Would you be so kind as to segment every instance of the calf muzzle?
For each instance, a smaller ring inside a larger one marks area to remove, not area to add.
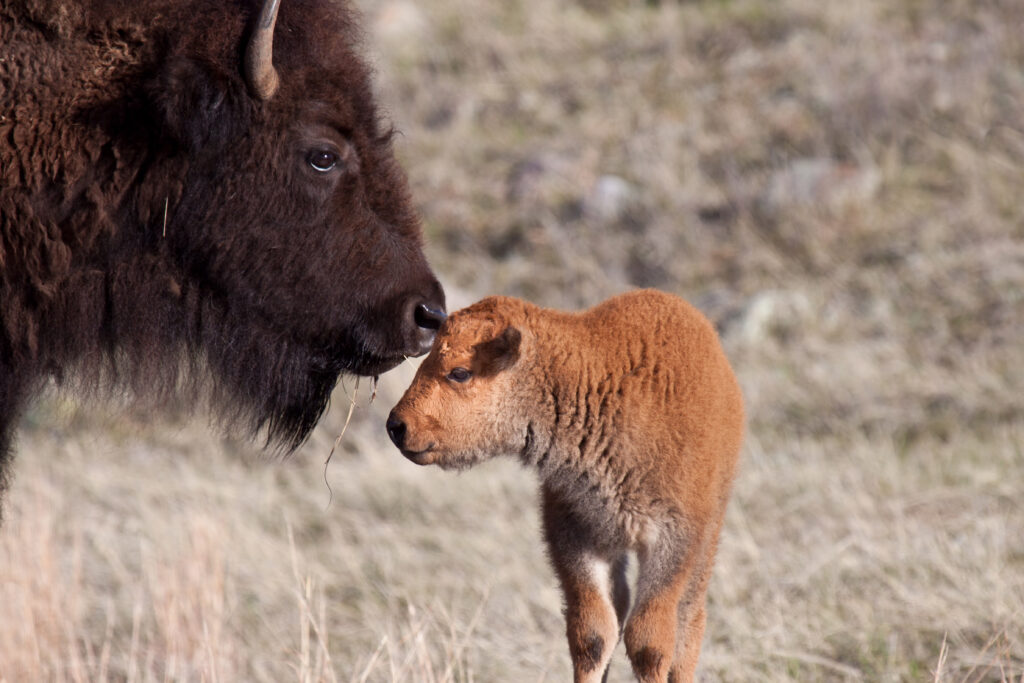
[[[405,423],[392,411],[387,420],[386,425],[387,432],[391,440],[399,449],[404,451],[404,445],[407,428]]]

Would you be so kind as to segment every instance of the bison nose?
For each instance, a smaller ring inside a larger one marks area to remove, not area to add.
[[[406,320],[410,322],[408,328],[411,335],[410,344],[408,355],[417,356],[427,353],[431,347],[437,332],[447,316],[443,303],[426,300],[412,301],[411,309]]]
[[[392,441],[399,449],[403,449],[407,429],[405,423],[392,412],[389,416],[386,423],[386,429],[389,436]]]
[[[442,307],[433,306],[426,303],[421,303],[416,308],[414,312],[414,321],[419,328],[436,332],[448,316]]]

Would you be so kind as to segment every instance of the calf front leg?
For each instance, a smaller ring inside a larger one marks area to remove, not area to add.
[[[566,632],[573,665],[575,683],[599,683],[605,680],[607,667],[619,636],[619,622],[612,599],[612,563],[588,543],[585,532],[574,519],[570,510],[551,492],[544,490],[543,501],[544,526],[552,563],[561,585],[565,602]]]
[[[566,630],[576,683],[595,683],[606,680],[606,670],[619,637],[619,627],[608,589],[607,578],[602,582],[599,577],[608,577],[608,562],[592,556],[578,558],[567,570],[559,572],[566,603]]]

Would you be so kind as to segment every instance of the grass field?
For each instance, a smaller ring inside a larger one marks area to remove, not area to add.
[[[524,296],[548,306],[582,307],[634,286],[655,286],[690,298],[717,323],[748,402],[749,432],[709,596],[709,622],[698,675],[709,681],[1024,681],[1024,23],[1020,0],[698,0],[502,0],[363,0],[370,53],[426,227],[429,255],[457,307],[494,292]],[[534,479],[511,462],[495,462],[459,476],[419,468],[405,461],[383,436],[383,418],[412,376],[411,363],[384,377],[372,404],[368,385],[345,381],[321,427],[295,457],[280,462],[176,409],[154,415],[51,393],[25,417],[0,540],[0,681],[563,681],[571,677],[558,590],[540,546]],[[324,466],[355,394],[355,415],[329,464]],[[621,645],[611,680],[631,680]]]

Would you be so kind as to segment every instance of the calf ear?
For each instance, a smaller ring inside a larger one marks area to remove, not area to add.
[[[475,350],[480,369],[478,374],[491,375],[506,369],[514,365],[519,356],[521,337],[520,331],[516,327],[508,326],[497,336],[493,339],[476,345]]]
[[[150,84],[149,94],[168,135],[194,153],[213,143],[220,141],[227,142],[239,136],[247,126],[250,107],[243,83],[238,79],[234,79],[214,65],[186,57],[173,57],[167,61],[158,77]]]

